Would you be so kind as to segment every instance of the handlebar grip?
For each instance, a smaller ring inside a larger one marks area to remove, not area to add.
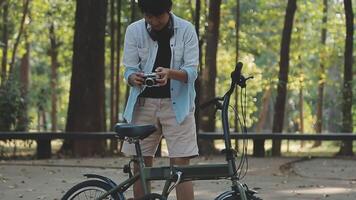
[[[242,67],[243,67],[243,63],[242,62],[238,62],[236,65],[235,70],[231,73],[231,77],[233,82],[234,83],[236,84],[240,79]]]

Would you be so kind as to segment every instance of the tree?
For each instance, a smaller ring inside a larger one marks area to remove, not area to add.
[[[66,128],[66,132],[81,131],[105,131],[105,113],[104,108],[105,104],[104,81],[104,43],[107,5],[107,1],[99,0],[78,0],[76,6],[75,25],[75,29],[73,51],[73,61],[69,103]],[[88,156],[94,154],[100,154],[104,152],[104,141],[81,140],[79,141],[73,141],[69,146],[73,151],[75,155],[84,156]]]
[[[239,61],[239,48],[240,44],[239,41],[240,23],[240,0],[237,0],[236,3],[236,19],[235,26],[236,30],[235,35],[236,33],[235,49],[236,53],[235,58],[235,63],[237,64]],[[238,89],[236,89],[234,95],[235,104],[234,105],[237,110],[238,107],[238,97],[239,99],[238,93]],[[238,117],[236,114],[234,117],[234,128],[235,132],[238,132]],[[236,138],[235,143],[235,149],[238,150],[238,141]]]
[[[117,121],[117,114],[115,114],[117,111],[116,107],[118,107],[118,105],[116,99],[116,85],[116,66],[115,62],[116,48],[116,25],[118,25],[116,22],[115,16],[117,9],[116,11],[115,4],[116,0],[110,0],[110,128],[108,129],[112,130],[114,126],[114,125]],[[118,144],[117,139],[112,139],[111,142],[110,147],[110,151],[113,152],[117,150],[117,146]]]
[[[136,0],[130,0],[131,10],[130,22],[132,23],[138,19],[138,7],[136,2],[134,1]],[[126,87],[125,102],[125,106],[129,96],[130,87],[127,83]]]
[[[30,45],[27,38],[27,34],[25,30],[24,35],[25,41],[26,51],[22,57],[21,60],[19,72],[19,77],[20,87],[21,99],[23,99],[23,103],[20,109],[22,109],[17,118],[18,123],[16,131],[27,131],[29,122],[28,115],[28,94],[30,79]]]
[[[118,115],[119,117],[120,108],[120,90],[120,60],[121,42],[122,37],[121,30],[121,24],[122,26],[121,19],[121,9],[122,5],[121,0],[117,0],[117,42],[117,46],[116,44],[117,49],[116,51],[117,55],[116,60],[117,58],[116,69],[116,89],[115,93],[116,97],[115,98],[116,102],[116,106],[115,119],[119,119]]]
[[[269,86],[264,92],[262,99],[262,102],[260,111],[259,118],[258,122],[256,126],[256,133],[260,133],[262,130],[268,116],[268,108],[270,101],[272,93],[272,90]],[[260,157],[264,157],[265,153],[264,144],[265,144],[265,140],[263,139],[255,139],[253,142],[253,156]]]
[[[323,50],[322,49],[320,68],[318,86],[317,108],[317,112],[316,117],[317,117],[316,121],[315,130],[317,134],[321,134],[323,125],[323,111],[324,95],[325,75],[325,63],[326,57],[325,52],[325,48],[327,36],[327,27],[326,29],[327,21],[328,6],[328,2],[327,0],[323,0],[323,14],[322,23],[324,26],[322,27],[321,36],[321,43]],[[315,141],[314,145],[312,146],[316,147],[321,145],[321,141]]]
[[[342,132],[347,133],[353,133],[352,108],[352,80],[353,72],[352,74],[353,56],[353,38],[354,26],[353,22],[354,18],[352,7],[352,0],[344,0],[344,7],[346,18],[346,36],[345,41],[344,64],[344,74],[343,93],[342,114],[343,112],[342,119]],[[339,153],[341,155],[353,155],[352,146],[352,141],[343,141]]]
[[[201,64],[202,58],[202,53],[201,49],[202,45],[202,41],[200,37],[200,31],[199,33],[200,28],[200,24],[201,6],[201,0],[196,0],[195,9],[194,22],[195,28],[197,35],[199,43],[199,65],[198,76],[195,82],[195,88],[196,94],[195,103],[196,107],[195,112],[195,116],[196,130],[198,133],[200,125],[199,125],[200,107],[199,109],[200,100],[199,102],[200,92],[201,70],[202,62]]]
[[[206,38],[207,46],[206,44],[205,65],[203,69],[201,79],[202,82],[200,95],[201,99],[200,102],[202,103],[206,102],[215,96],[215,89],[216,83],[215,83],[217,71],[216,66],[217,50],[219,34],[220,16],[220,10],[221,0],[209,1],[208,28]],[[202,110],[201,111],[201,117],[200,126],[203,131],[215,131],[215,117],[214,106],[210,106]],[[202,153],[209,153],[214,152],[214,148],[213,141],[204,141],[205,144],[201,144],[201,149],[200,147]]]
[[[2,61],[1,66],[1,75],[0,79],[1,79],[0,85],[3,85],[6,79],[7,67],[8,46],[8,10],[9,6],[7,1],[5,1],[0,4],[3,8],[3,25],[2,29],[3,29],[2,35],[2,39],[1,41],[3,45]]]
[[[116,24],[117,40],[116,50],[117,58],[116,56],[117,61],[115,69],[115,75],[116,78],[114,82],[116,82],[115,87],[115,105],[116,105],[114,114],[114,118],[119,121],[120,103],[121,102],[120,99],[121,95],[120,94],[120,83],[121,79],[120,70],[120,60],[121,42],[122,37],[121,28],[122,24],[121,17],[121,10],[122,4],[121,0],[117,0],[117,26]],[[118,147],[118,143],[117,140],[111,142],[113,143],[112,146],[114,146],[116,148]],[[120,143],[120,149],[121,151],[121,147],[122,143]]]
[[[51,60],[51,78],[50,82],[51,90],[51,120],[52,124],[51,129],[52,133],[57,131],[57,103],[58,97],[57,99],[57,94],[58,72],[59,63],[58,60],[58,50],[59,44],[57,40],[54,23],[52,22],[51,22],[49,27],[49,31],[50,47],[49,53]]]
[[[297,8],[296,0],[288,0],[286,11],[283,31],[282,36],[281,47],[280,52],[279,73],[277,91],[277,95],[276,99],[274,115],[273,120],[273,124],[272,133],[280,133],[283,131],[283,127],[285,107],[287,92],[288,75],[289,65],[289,56],[290,46],[292,31],[294,15]],[[280,150],[281,144],[281,140],[274,140],[272,148],[272,155],[276,156],[280,156],[281,152]]]
[[[10,63],[9,75],[10,77],[13,70],[15,62],[16,55],[18,46],[19,46],[21,37],[24,31],[25,21],[28,14],[30,0],[26,0],[25,2],[24,0],[23,7],[22,18],[20,24],[20,28],[18,33],[13,47],[13,51]]]
[[[115,116],[116,107],[115,100],[115,85],[116,87],[115,80],[115,76],[116,78],[115,71],[115,49],[116,51],[115,45],[116,47],[115,38],[116,29],[115,24],[116,26],[115,19],[115,15],[116,11],[115,6],[115,0],[110,0],[110,129],[112,129],[116,121]]]
[[[10,1],[4,1],[0,4],[3,8],[3,28],[2,35],[3,33],[2,42],[4,47],[3,50],[3,54],[1,72],[0,97],[0,129],[8,131],[12,130],[19,131],[24,131],[28,129],[29,120],[27,110],[28,100],[27,96],[29,83],[29,55],[30,47],[27,35],[25,35],[25,46],[24,53],[20,60],[22,61],[16,66],[16,70],[14,70],[17,50],[22,38],[21,36],[25,33],[25,21],[29,12],[29,0],[27,0],[22,2],[22,12],[20,12],[19,17],[21,14],[20,26],[15,39],[11,57],[10,67],[7,70],[7,58],[9,51],[10,29],[13,29],[13,25],[10,18],[12,11]]]

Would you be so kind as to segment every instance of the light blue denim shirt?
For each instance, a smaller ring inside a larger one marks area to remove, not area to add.
[[[172,106],[175,113],[177,122],[182,123],[187,115],[195,110],[195,92],[194,83],[197,77],[197,70],[199,59],[198,39],[194,27],[191,23],[172,14],[173,18],[174,34],[170,41],[171,52],[172,52],[170,67],[171,69],[182,70],[186,71],[188,78],[188,82],[183,82],[176,80],[170,80]],[[124,77],[126,81],[131,74],[140,71],[147,73],[152,72],[157,53],[158,47],[157,42],[152,40],[147,32],[144,19],[142,19],[129,25],[126,30],[124,47],[123,64],[125,67]],[[145,86],[139,87],[134,87],[130,86],[130,93],[123,116],[129,124],[132,121],[132,117],[135,104],[139,95],[145,88]]]

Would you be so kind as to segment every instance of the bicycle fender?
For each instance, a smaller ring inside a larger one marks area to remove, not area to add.
[[[83,175],[87,178],[93,178],[101,180],[107,183],[111,186],[113,187],[117,186],[117,184],[109,178],[99,175],[95,174],[85,174]]]

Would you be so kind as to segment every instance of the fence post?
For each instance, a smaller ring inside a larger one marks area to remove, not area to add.
[[[37,159],[46,159],[51,158],[51,140],[49,139],[38,139],[37,141],[36,139],[37,146],[37,150],[36,154]]]

